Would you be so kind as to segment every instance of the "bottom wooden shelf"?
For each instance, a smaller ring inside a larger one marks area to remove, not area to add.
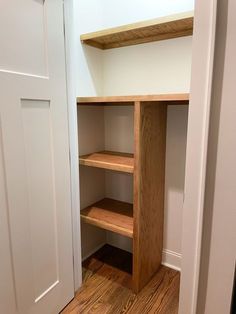
[[[85,222],[116,233],[132,238],[133,236],[133,205],[129,203],[119,201],[107,198],[104,199],[86,208],[81,211],[81,220]]]
[[[88,271],[90,275],[94,272],[101,278],[104,276],[111,282],[115,285],[119,284],[120,285],[131,290],[132,290],[132,269],[133,257],[132,253],[126,251],[108,244],[106,244],[98,250],[83,261],[82,265],[84,270]],[[86,284],[87,278],[86,276],[83,276],[83,283]]]

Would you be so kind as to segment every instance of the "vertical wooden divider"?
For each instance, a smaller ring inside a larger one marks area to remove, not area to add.
[[[133,289],[136,293],[141,290],[159,268],[162,259],[163,239],[164,205],[165,162],[166,140],[166,132],[167,104],[160,102],[135,102],[134,111],[134,136],[135,140],[134,159],[134,225],[133,248]]]

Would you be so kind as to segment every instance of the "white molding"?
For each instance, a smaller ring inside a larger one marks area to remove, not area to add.
[[[162,259],[162,265],[166,266],[172,269],[179,271],[181,271],[181,254],[175,252],[170,250],[164,249],[163,248]],[[86,255],[82,257],[82,261],[84,261],[93,254],[100,249],[107,243],[105,242],[97,246],[93,249],[89,251]],[[131,251],[126,251],[129,252]]]
[[[188,123],[188,133],[186,157],[185,196],[183,211],[182,251],[181,275],[180,290],[179,314],[196,314],[197,308],[198,287],[199,281],[201,251],[204,197],[205,191],[206,166],[209,125],[211,89],[213,69],[216,14],[217,0],[203,1],[205,0],[196,0],[194,18],[193,49],[192,72],[190,94],[189,118]]]
[[[163,265],[178,271],[181,271],[181,261],[182,255],[173,251],[167,249],[163,249],[162,258],[162,265]]]
[[[77,291],[82,284],[81,242],[80,221],[80,203],[79,186],[78,143],[77,118],[76,90],[77,72],[78,67],[77,65],[76,28],[77,0],[72,0],[70,1],[64,1],[64,17],[65,45],[67,84],[68,113],[69,125],[69,134],[70,156],[71,186],[71,191],[72,221],[73,243],[74,274],[74,291]]]

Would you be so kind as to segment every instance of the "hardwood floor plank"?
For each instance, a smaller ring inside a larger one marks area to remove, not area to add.
[[[74,309],[77,308],[78,308],[79,304],[79,302],[75,297],[66,307],[66,308],[59,313],[64,314],[71,314]]]
[[[151,280],[138,294],[134,294],[130,288],[131,282],[131,275],[132,255],[122,250],[106,245],[101,249],[86,260],[83,264],[83,285],[76,294],[75,298],[60,314],[81,314],[85,313],[108,314],[150,314],[154,313],[163,314],[178,314],[179,289],[180,273],[162,265],[160,269]]]
[[[178,280],[179,273],[166,267],[162,266],[158,272],[148,284],[141,291],[137,296],[134,302],[130,308],[127,312],[128,314],[135,313],[170,313],[162,311],[167,308],[169,303],[172,298],[172,290],[176,288],[173,284],[174,279]]]

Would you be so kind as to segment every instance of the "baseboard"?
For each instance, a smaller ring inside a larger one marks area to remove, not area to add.
[[[177,271],[181,271],[181,254],[165,249],[163,250],[162,259],[162,264],[170,268],[177,270]]]
[[[162,259],[162,265],[163,265],[178,271],[181,271],[181,254],[165,249],[163,250]],[[106,244],[105,242],[96,247],[83,257],[82,256],[82,261],[86,260],[89,257],[105,245]]]

